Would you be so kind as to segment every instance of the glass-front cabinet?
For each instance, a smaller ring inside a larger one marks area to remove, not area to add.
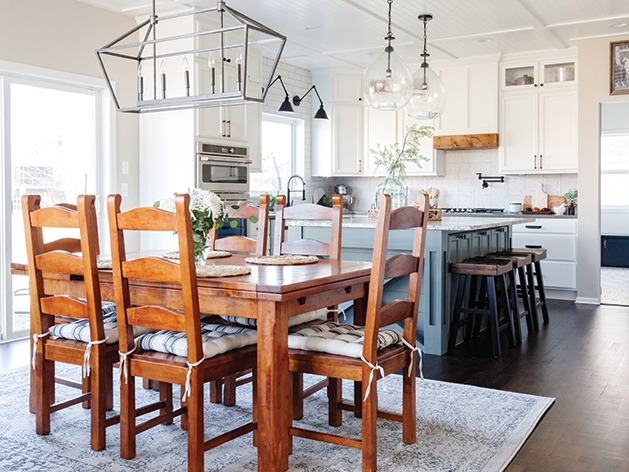
[[[511,90],[532,88],[539,87],[551,87],[576,84],[576,59],[571,58],[564,55],[564,57],[552,57],[544,60],[540,60],[533,58],[519,62],[504,61],[501,70],[501,86],[503,90]]]

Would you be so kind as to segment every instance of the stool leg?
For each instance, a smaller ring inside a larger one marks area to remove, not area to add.
[[[534,331],[539,331],[539,321],[536,308],[537,306],[535,288],[535,284],[533,276],[533,264],[526,265],[527,281],[529,292],[530,304],[531,308],[532,320]]]
[[[515,337],[515,342],[519,344],[522,340],[522,333],[520,321],[520,314],[518,304],[518,299],[516,287],[515,270],[508,273],[509,286],[508,289],[509,301],[511,306],[512,316],[512,325]]]
[[[516,340],[515,329],[514,314],[519,322],[519,317],[517,313],[517,300],[516,298],[515,311],[510,309],[506,285],[506,274],[497,277],[497,283],[498,291],[503,294],[500,298],[503,312],[504,312],[506,321],[508,324],[508,342],[511,347],[515,346]],[[500,328],[500,320],[498,316],[498,323]],[[513,275],[513,272],[508,273]]]
[[[462,308],[463,298],[465,290],[466,275],[461,274],[459,277],[458,286],[457,290],[456,295],[455,305],[451,321],[449,339],[448,348],[448,352],[452,352],[454,349],[459,326],[460,326],[460,315]]]
[[[524,308],[526,321],[527,325],[527,330],[529,334],[534,331],[532,316],[532,312],[530,302],[529,291],[526,279],[524,267],[518,267],[518,277],[520,281],[520,290]],[[521,324],[518,320],[518,326]]]
[[[481,281],[479,290],[477,294],[477,298],[474,299],[474,308],[480,309],[487,308],[488,310],[487,300],[484,298],[487,293],[487,277],[480,277]],[[482,315],[474,315],[474,330],[473,335],[475,338],[479,336],[481,325]]]
[[[535,264],[535,272],[537,285],[540,301],[544,323],[549,323],[549,317],[548,310],[546,304],[546,300],[544,287],[542,273],[541,268],[541,264],[538,260],[533,264]]]
[[[487,280],[487,289],[489,308],[490,332],[492,340],[493,354],[495,358],[501,357],[500,335],[498,319],[498,315],[496,291],[495,278],[488,275]]]

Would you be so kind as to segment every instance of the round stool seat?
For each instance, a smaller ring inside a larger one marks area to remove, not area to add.
[[[492,277],[503,275],[513,270],[513,262],[509,259],[492,259],[484,257],[478,257],[476,258],[472,258],[460,263],[451,263],[450,269],[452,273],[463,275],[487,276]]]

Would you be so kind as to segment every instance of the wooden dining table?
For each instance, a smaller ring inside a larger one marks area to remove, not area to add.
[[[320,260],[315,263],[300,265],[261,265],[246,263],[244,255],[233,255],[229,257],[209,260],[208,264],[245,265],[251,268],[251,274],[241,276],[197,279],[201,313],[233,315],[257,319],[258,340],[257,345],[257,425],[258,471],[285,471],[288,467],[288,456],[292,448],[289,428],[292,422],[290,383],[288,367],[288,318],[316,309],[354,300],[355,315],[359,318],[364,315],[371,266],[369,262]],[[142,304],[154,302],[175,309],[182,309],[181,289],[179,285],[138,280],[131,284],[131,298]],[[47,293],[81,296],[82,278],[50,273],[45,275],[45,289]],[[103,300],[115,300],[111,270],[99,270]],[[12,274],[27,275],[26,264],[11,263]]]

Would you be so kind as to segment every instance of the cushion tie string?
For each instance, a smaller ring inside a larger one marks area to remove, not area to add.
[[[409,366],[408,370],[408,374],[409,378],[412,374],[412,370],[414,365],[414,353],[417,352],[419,353],[419,368],[420,378],[424,381],[423,370],[423,361],[421,349],[417,346],[413,346],[403,338],[402,339],[403,344],[407,346],[411,350]]]
[[[49,330],[45,333],[41,334],[33,334],[33,344],[32,365],[32,369],[35,370],[36,366],[37,343],[39,339],[47,336],[51,334]]]
[[[342,314],[343,318],[343,322],[347,320],[347,317],[345,311],[342,307],[339,306],[337,309],[332,309],[328,311],[330,312],[340,314]]]
[[[121,376],[124,376],[124,381],[126,385],[128,382],[128,376],[127,357],[133,353],[134,353],[138,345],[134,343],[134,348],[129,351],[125,353],[118,351],[120,358],[120,370]]]
[[[191,382],[191,376],[193,368],[201,364],[205,359],[204,357],[198,361],[192,364],[188,362],[187,361],[188,368],[185,385],[185,390],[182,399],[186,399],[190,396]]]
[[[82,370],[83,378],[87,378],[90,374],[91,366],[90,367],[91,348],[92,346],[102,344],[106,342],[108,338],[106,336],[105,339],[97,341],[91,341],[87,344],[86,349],[84,355]]]
[[[368,384],[363,401],[364,403],[369,396],[372,383],[374,379],[374,374],[376,370],[379,370],[382,377],[383,378],[384,390],[386,390],[386,381],[384,369],[380,366],[376,360],[375,366],[368,361],[367,361],[363,355],[361,355],[361,360],[367,364],[371,369],[370,375],[369,377]]]

